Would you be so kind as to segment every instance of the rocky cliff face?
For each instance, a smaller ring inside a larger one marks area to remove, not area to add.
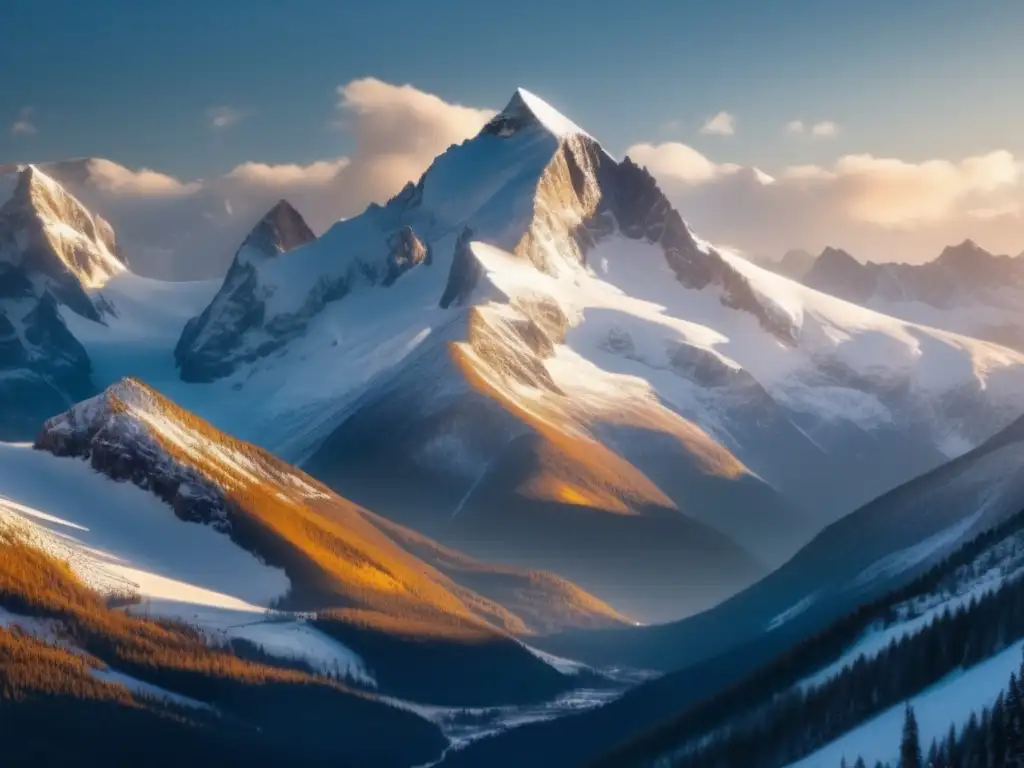
[[[57,455],[85,459],[97,471],[117,481],[128,482],[150,491],[170,505],[179,518],[186,521],[210,524],[222,532],[231,532],[225,491],[195,468],[175,459],[138,417],[132,409],[152,410],[159,407],[156,396],[136,380],[124,380],[92,398],[78,403],[64,413],[47,420],[37,434],[34,447]]]
[[[220,289],[204,312],[187,323],[174,351],[175,359],[185,381],[209,381],[230,373],[240,360],[253,360],[280,347],[288,338],[287,331],[268,338],[257,348],[239,356],[239,344],[249,330],[261,327],[267,318],[257,275],[261,264],[314,240],[315,236],[299,213],[283,199],[260,220],[238,249]]]
[[[86,289],[99,286],[112,276],[125,270],[125,266],[119,256],[112,228],[101,217],[94,216],[58,184],[33,166],[28,166],[15,173],[12,193],[0,209],[0,261],[8,272],[16,270],[22,283],[32,283],[37,295],[46,289],[62,304],[84,317],[99,321],[102,309],[87,296]]]
[[[57,183],[31,165],[0,177],[0,403],[0,438],[21,440],[33,434],[42,420],[94,391],[88,355],[61,318],[61,307],[97,323],[117,309],[90,291],[125,270],[111,226],[91,213]]]

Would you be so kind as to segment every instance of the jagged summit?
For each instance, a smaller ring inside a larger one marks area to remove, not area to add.
[[[280,199],[259,221],[243,243],[239,253],[241,254],[247,247],[256,249],[264,256],[271,257],[290,251],[315,239],[315,235],[299,212],[286,199]]]
[[[574,135],[590,136],[589,134],[542,99],[524,88],[518,88],[504,109],[489,122],[482,131],[495,135],[504,136],[513,134],[526,127],[533,126],[543,128],[559,139]]]
[[[848,252],[843,249],[830,246],[826,246],[818,256],[818,261],[830,262],[837,264],[852,264],[859,265],[859,262]]]
[[[104,219],[91,213],[57,182],[34,165],[20,166],[14,173],[0,178],[0,251],[3,261],[22,270],[29,277],[44,277],[66,286],[68,290],[101,287],[110,277],[125,271],[125,265],[119,256],[113,229]],[[62,301],[81,314],[92,315],[87,309]]]
[[[965,239],[961,244],[946,246],[935,260],[936,264],[961,267],[980,266],[979,261],[992,259],[996,255],[983,248],[971,239]]]

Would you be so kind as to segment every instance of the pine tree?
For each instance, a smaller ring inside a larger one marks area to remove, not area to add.
[[[854,768],[866,768],[865,760],[861,757],[859,755],[854,765]]]
[[[899,768],[924,768],[924,763],[920,745],[917,721],[912,708],[908,701],[905,708],[905,715],[902,740],[900,750],[900,757]]]
[[[1024,729],[1022,721],[1022,704],[1020,688],[1016,674],[1011,674],[1005,698],[1003,704],[1003,716],[1005,736],[1005,765],[1009,768],[1024,768]]]

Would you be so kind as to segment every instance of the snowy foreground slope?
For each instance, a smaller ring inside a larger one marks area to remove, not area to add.
[[[1017,642],[993,657],[967,670],[956,673],[907,701],[913,706],[919,726],[921,743],[927,745],[946,736],[952,724],[959,732],[973,714],[978,715],[985,707],[991,707],[1000,693],[1005,691],[1010,676],[1019,671],[1024,642]],[[859,755],[871,766],[878,760],[891,765],[898,765],[900,739],[904,723],[904,705],[893,707],[806,758],[792,764],[790,768],[833,768],[840,765],[843,758],[851,766]]]
[[[361,677],[367,675],[359,658],[341,644],[309,627],[303,620],[282,615],[272,622],[266,617],[269,606],[286,595],[291,585],[283,570],[266,565],[209,526],[182,524],[159,498],[131,484],[113,482],[78,460],[56,457],[25,445],[0,444],[0,527],[70,564],[77,575],[88,585],[104,593],[135,596],[141,601],[134,610],[150,616],[163,616],[196,624],[218,641],[233,638],[249,639],[273,654],[302,659],[321,671]]]

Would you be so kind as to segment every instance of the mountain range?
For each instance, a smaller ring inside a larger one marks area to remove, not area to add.
[[[799,281],[815,289],[902,319],[991,341],[1018,350],[1024,347],[1019,295],[1024,281],[1024,268],[1019,258],[991,253],[969,239],[947,247],[934,259],[922,264],[862,262],[842,249],[827,247],[817,257],[802,251],[790,251],[779,261],[759,261],[764,266]]]
[[[0,626],[15,624],[41,643],[58,636],[60,651],[159,690],[159,718],[175,695],[211,707],[230,722],[268,726],[212,683],[132,661],[82,630],[82,622],[143,635],[169,619],[189,625],[247,674],[275,679],[283,668],[330,685],[322,695],[371,717],[378,712],[409,738],[409,754],[390,753],[379,764],[566,765],[593,758],[655,722],[719,693],[873,601],[886,600],[1024,508],[1017,468],[1024,436],[1024,349],[1018,337],[1022,268],[967,241],[925,265],[863,264],[841,250],[792,251],[770,269],[699,239],[645,168],[610,155],[596,139],[535,95],[520,89],[477,135],[447,150],[396,196],[318,234],[289,201],[272,201],[246,234],[229,227],[203,243],[225,267],[222,279],[172,283],[132,272],[146,217],[107,223],[95,182],[102,160],[11,166],[0,173],[0,439],[0,542],[16,567],[0,583]],[[374,735],[341,752],[310,736],[302,759],[374,760]],[[52,596],[18,575],[55,569],[68,595],[104,594],[55,610]],[[622,692],[624,668],[661,675],[598,709],[590,706]],[[265,732],[269,751],[305,735],[288,721]],[[183,639],[162,636],[149,646],[156,658]],[[495,736],[502,713],[525,726]],[[587,712],[551,719],[576,704],[583,691]]]

